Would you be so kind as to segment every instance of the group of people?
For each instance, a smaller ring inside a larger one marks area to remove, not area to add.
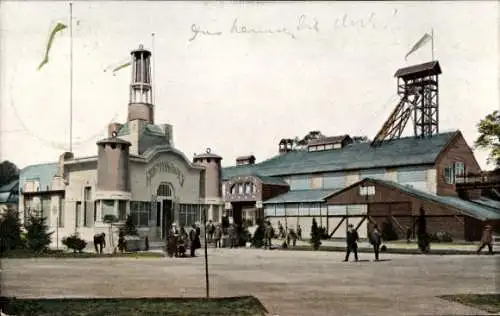
[[[178,228],[176,223],[173,223],[169,231],[168,232],[166,249],[169,256],[182,257],[186,255],[187,248],[190,248],[190,257],[194,257],[197,255],[195,253],[197,249],[201,248],[201,242],[200,238],[201,232],[199,225],[193,224],[188,232],[185,227]]]

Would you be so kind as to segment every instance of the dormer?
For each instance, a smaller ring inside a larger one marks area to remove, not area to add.
[[[349,135],[343,135],[339,136],[326,137],[318,139],[311,140],[308,145],[308,152],[331,150],[340,149],[353,142],[353,141]]]
[[[255,163],[255,156],[253,155],[250,155],[246,156],[241,156],[236,158],[236,164],[237,166],[246,165],[251,165]]]

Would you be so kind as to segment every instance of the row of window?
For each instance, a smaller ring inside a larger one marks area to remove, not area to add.
[[[251,194],[256,193],[256,187],[254,183],[252,182],[248,182],[244,183],[237,183],[232,185],[230,189],[230,192],[232,195],[237,194]]]
[[[291,203],[289,204],[269,204],[264,206],[264,214],[266,217],[273,216],[321,216],[348,215],[364,215],[367,211],[367,204],[335,205],[327,205],[324,203]]]
[[[308,151],[310,152],[317,151],[322,151],[327,150],[338,149],[342,148],[342,144],[340,143],[333,143],[333,144],[315,145],[311,145],[308,147]]]

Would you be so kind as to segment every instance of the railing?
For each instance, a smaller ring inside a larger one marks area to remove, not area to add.
[[[483,172],[479,174],[469,174],[456,177],[456,184],[460,186],[461,185],[500,185],[500,172],[496,171],[497,172]]]

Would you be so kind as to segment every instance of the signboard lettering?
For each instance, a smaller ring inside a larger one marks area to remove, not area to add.
[[[151,181],[154,176],[159,173],[167,173],[175,175],[177,178],[181,187],[182,187],[185,179],[185,176],[177,166],[171,162],[167,161],[158,161],[152,166],[148,169],[146,171],[146,185],[149,186],[151,185]]]

